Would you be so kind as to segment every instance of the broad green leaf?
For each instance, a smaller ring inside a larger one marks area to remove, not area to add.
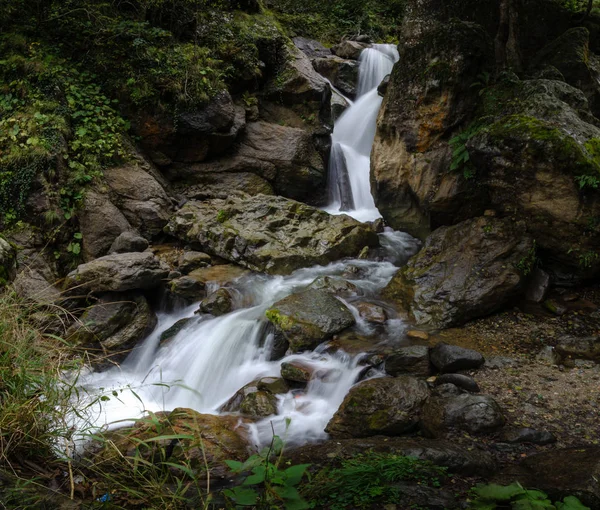
[[[480,499],[495,501],[509,501],[519,494],[525,494],[525,491],[521,485],[517,482],[507,486],[503,486],[496,484],[491,484],[481,485],[475,488],[474,491]]]
[[[257,466],[253,469],[253,473],[245,479],[242,485],[246,486],[249,485],[255,485],[264,482],[266,473],[266,468],[263,466]]]
[[[225,462],[230,469],[235,472],[240,472],[243,465],[243,463],[238,461],[232,460],[225,460]]]
[[[287,475],[288,484],[293,486],[298,484],[301,480],[310,464],[298,464],[300,465],[295,465],[288,468],[285,471],[286,477]]]
[[[248,506],[255,505],[258,497],[258,495],[254,489],[238,487],[233,488],[233,489],[225,491],[225,494],[232,499],[239,505],[244,505]]]
[[[556,505],[557,510],[590,510],[590,508],[582,504],[580,500],[573,496],[569,496],[564,498],[563,502],[557,502]]]

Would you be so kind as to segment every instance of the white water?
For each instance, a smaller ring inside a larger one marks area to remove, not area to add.
[[[373,221],[381,216],[375,205],[370,189],[370,157],[376,130],[377,116],[383,99],[378,95],[377,88],[385,76],[391,73],[394,63],[400,59],[395,45],[375,45],[366,49],[360,54],[359,81],[357,88],[357,100],[342,115],[335,124],[332,136],[332,155],[329,166],[329,189],[330,203],[325,210],[332,214],[345,213],[360,221]]]
[[[273,431],[285,437],[289,445],[326,438],[325,427],[349,390],[365,367],[359,364],[363,355],[350,355],[342,351],[330,352],[324,343],[314,351],[291,355],[277,361],[269,361],[273,334],[264,313],[274,302],[309,285],[320,275],[340,275],[358,287],[357,295],[342,300],[358,319],[353,331],[358,335],[371,336],[374,342],[394,342],[401,338],[405,326],[401,320],[392,316],[384,326],[375,327],[362,320],[353,304],[357,300],[375,298],[396,271],[419,247],[419,242],[406,234],[387,230],[379,236],[381,247],[377,253],[378,261],[354,260],[336,262],[327,266],[302,269],[286,277],[274,277],[258,274],[243,277],[229,285],[242,309],[217,318],[207,315],[194,315],[197,304],[169,314],[160,313],[158,327],[129,357],[121,366],[99,373],[78,374],[78,415],[70,417],[70,425],[80,431],[80,441],[84,441],[87,433],[124,426],[152,411],[169,411],[177,407],[192,408],[200,412],[214,414],[243,386],[262,377],[279,376],[282,362],[297,360],[314,368],[314,376],[301,394],[296,389],[279,396],[278,413],[248,426],[255,445],[265,445],[271,440]],[[346,175],[354,207],[347,213],[362,221],[370,221],[380,217],[370,193],[369,176],[369,158],[375,132],[376,120],[381,101],[376,89],[381,80],[388,74],[398,57],[394,46],[377,45],[361,54],[358,98],[339,120],[334,129],[333,141],[348,170]],[[192,318],[167,344],[160,345],[160,335],[182,318]],[[340,195],[337,206],[334,202],[328,211],[339,214]]]

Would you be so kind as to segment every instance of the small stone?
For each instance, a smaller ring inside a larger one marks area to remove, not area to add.
[[[149,244],[145,238],[134,232],[128,231],[124,231],[114,241],[109,249],[109,253],[119,253],[142,252],[148,248]]]
[[[498,439],[499,441],[509,443],[529,443],[541,445],[551,444],[556,442],[556,437],[551,433],[547,431],[540,431],[529,428],[509,428],[502,431]]]
[[[443,374],[435,379],[434,385],[437,386],[449,383],[468,391],[472,393],[479,393],[480,389],[476,381],[471,377],[465,375],[459,374]]]
[[[185,251],[179,259],[179,269],[183,274],[187,274],[197,269],[211,265],[211,257],[205,253],[201,252],[193,251]]]
[[[182,275],[182,273],[178,271],[170,271],[167,277],[168,280],[173,280],[181,277]]]
[[[543,302],[544,308],[553,314],[558,316],[562,316],[567,312],[567,308],[554,299],[549,299]]]
[[[387,320],[387,315],[384,309],[380,306],[365,302],[361,302],[355,305],[357,309],[361,318],[368,322],[378,324],[384,324]]]
[[[496,215],[496,211],[489,209],[484,211],[484,216],[489,217],[495,217]]]
[[[299,361],[283,362],[281,368],[281,375],[283,379],[291,381],[304,383],[308,382],[312,378],[314,371],[314,367],[305,364]]]
[[[439,343],[430,351],[430,358],[433,365],[442,373],[447,373],[479,368],[485,361],[482,355],[478,352],[474,350],[448,344],[444,343]]]
[[[552,365],[558,364],[560,361],[560,356],[556,353],[554,348],[551,346],[544,346],[536,356],[536,360],[542,363],[546,363]]]
[[[188,276],[181,276],[170,281],[169,286],[169,291],[172,296],[179,298],[188,303],[192,303],[198,300],[205,295],[205,285],[201,282]]]
[[[410,330],[406,332],[406,336],[409,338],[417,339],[422,340],[429,340],[429,335],[427,332],[418,330]]]
[[[200,309],[202,312],[209,313],[215,316],[220,316],[231,312],[233,308],[233,300],[229,291],[225,288],[221,288],[211,294],[202,301],[200,305]]]

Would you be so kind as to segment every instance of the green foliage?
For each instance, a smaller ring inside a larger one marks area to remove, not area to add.
[[[497,508],[511,508],[515,510],[536,510],[541,509],[578,510],[590,509],[583,505],[577,498],[570,496],[564,498],[563,502],[559,502],[553,503],[544,492],[537,490],[531,490],[523,488],[517,481],[511,485],[505,486],[494,484],[479,485],[472,489],[472,497],[468,508],[475,510],[493,510]]]
[[[446,468],[439,467],[430,462],[404,456],[369,452],[344,461],[340,468],[325,469],[318,473],[302,493],[311,503],[311,508],[326,508],[332,510],[340,510],[348,508],[372,508],[374,504],[382,505],[401,501],[402,491],[396,482],[407,481],[439,488],[441,479],[446,476]]]
[[[537,252],[537,245],[534,240],[533,245],[526,255],[517,262],[516,267],[523,276],[527,276],[531,273],[538,263]]]
[[[278,436],[274,435],[270,445],[257,454],[250,456],[245,462],[231,461],[226,461],[233,473],[240,474],[250,472],[239,486],[224,491],[225,495],[238,507],[250,506],[259,509],[284,508],[288,510],[298,510],[309,508],[308,504],[303,500],[297,488],[306,473],[309,464],[294,465],[284,468],[280,468],[282,462],[283,442]]]
[[[591,189],[598,189],[600,186],[600,176],[590,175],[580,175],[575,177],[575,181],[578,183],[580,189],[590,188]]]
[[[476,173],[476,169],[471,161],[468,149],[466,145],[469,139],[479,132],[482,127],[477,124],[473,124],[457,135],[450,140],[449,143],[452,150],[452,157],[450,169],[452,171],[460,171],[465,179],[472,179]]]

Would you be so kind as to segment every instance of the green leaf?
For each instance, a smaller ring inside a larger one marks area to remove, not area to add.
[[[251,485],[261,484],[265,480],[266,470],[265,466],[256,466],[253,470],[253,474],[247,477],[242,484],[243,486]]]
[[[78,243],[73,243],[72,248],[72,253],[75,255],[79,255],[81,251],[81,245]]]
[[[238,487],[232,488],[234,489],[224,491],[227,496],[234,500],[237,504],[242,505],[248,506],[255,505],[257,501],[258,497],[257,493],[254,489]]]
[[[230,469],[234,472],[240,472],[243,465],[243,463],[238,461],[232,460],[225,460],[225,462]]]
[[[271,488],[281,499],[288,500],[302,500],[298,491],[295,487],[287,486],[275,486]]]
[[[580,500],[573,496],[568,496],[564,498],[563,502],[559,502],[555,503],[557,510],[590,510],[590,508],[582,504]]]
[[[288,484],[294,486],[298,484],[301,480],[310,464],[298,464],[300,465],[295,465],[288,468],[284,470],[286,477],[287,475]]]
[[[79,232],[78,232],[73,235],[74,239],[81,240],[83,237],[81,233]]]
[[[503,486],[496,484],[491,484],[481,485],[475,488],[474,491],[480,499],[491,501],[509,501],[519,494],[525,494],[525,491],[521,485],[517,482],[507,486]]]

